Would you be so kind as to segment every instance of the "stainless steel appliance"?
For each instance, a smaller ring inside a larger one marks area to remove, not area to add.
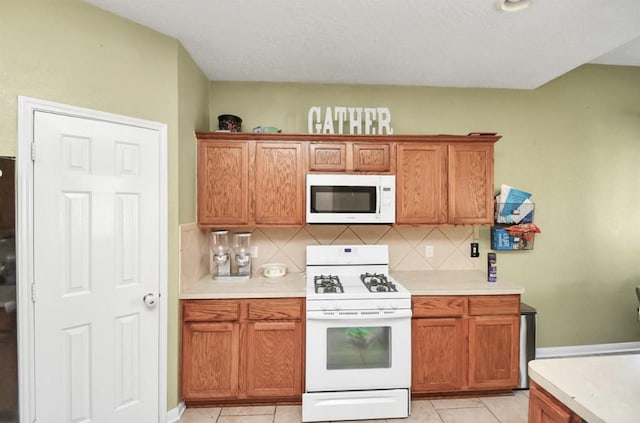
[[[324,245],[307,247],[306,286],[306,387],[302,402],[302,418],[303,422],[408,417],[410,409],[411,360],[411,295],[403,286],[389,276],[387,245]]]
[[[518,389],[529,389],[528,363],[536,358],[536,326],[537,310],[529,305],[521,302],[520,305],[520,345],[519,349],[520,353],[519,362],[519,382]]]
[[[306,174],[306,223],[385,223],[389,224],[395,222],[395,175],[371,175],[319,174]]]

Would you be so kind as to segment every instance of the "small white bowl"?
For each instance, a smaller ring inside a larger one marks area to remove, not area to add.
[[[282,277],[286,275],[287,271],[286,265],[281,263],[268,263],[261,266],[261,271],[263,276],[269,278],[277,278]]]

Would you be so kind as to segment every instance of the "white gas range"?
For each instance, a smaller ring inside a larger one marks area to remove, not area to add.
[[[408,417],[410,409],[411,359],[411,296],[409,291],[389,276],[388,249],[387,245],[326,245],[307,247],[306,287],[306,388],[303,397],[302,416],[303,422]]]

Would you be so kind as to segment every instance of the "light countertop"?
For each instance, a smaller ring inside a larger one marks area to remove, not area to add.
[[[266,298],[289,297],[305,297],[305,280],[304,273],[289,273],[281,278],[267,278],[256,275],[250,278],[244,279],[236,279],[220,280],[212,279],[212,275],[207,275],[190,285],[181,287],[180,299],[211,299],[234,298]]]
[[[529,375],[531,379],[582,418],[590,423],[627,423],[640,421],[640,354],[627,354],[625,355],[595,356],[568,358],[544,359],[534,360],[529,363]]]
[[[490,295],[523,294],[524,288],[504,279],[498,278],[497,282],[487,282],[487,277],[485,272],[474,270],[454,270],[450,271],[394,271],[390,272],[391,276],[397,280],[414,295]]]
[[[391,276],[397,280],[415,295],[488,295],[521,294],[525,292],[523,288],[510,282],[498,278],[498,282],[492,283],[487,282],[484,272],[474,270],[466,271],[409,271],[391,272]],[[249,298],[290,297],[305,297],[305,277],[303,273],[288,274],[282,278],[267,278],[256,275],[249,279],[231,280],[213,280],[210,274],[193,283],[181,288],[180,299]]]

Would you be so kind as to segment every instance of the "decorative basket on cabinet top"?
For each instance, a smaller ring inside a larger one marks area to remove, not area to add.
[[[241,132],[241,128],[242,120],[240,117],[233,115],[228,114],[218,115],[219,129],[222,130],[227,130],[233,132]]]

